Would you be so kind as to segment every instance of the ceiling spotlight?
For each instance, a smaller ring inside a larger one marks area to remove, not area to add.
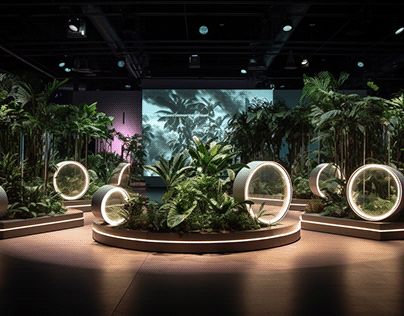
[[[117,62],[117,66],[120,68],[124,68],[125,66],[125,61],[124,60],[120,60]]]
[[[72,71],[72,69],[68,67],[67,67],[63,69],[65,70],[64,71],[68,73]]]
[[[292,30],[293,28],[292,24],[290,20],[285,20],[283,24],[282,25],[282,30],[286,32],[288,32]]]
[[[301,65],[304,67],[308,67],[309,65],[309,60],[305,58],[303,60],[302,58]]]
[[[241,69],[240,72],[242,74],[247,74],[247,70],[245,69]]]
[[[363,68],[364,66],[364,62],[363,61],[359,61],[358,60],[357,65],[359,68]]]
[[[131,87],[131,85],[130,84],[126,84],[124,85],[125,89],[130,89]]]
[[[202,35],[206,35],[208,32],[209,31],[207,26],[203,25],[199,27],[199,33]]]
[[[78,32],[80,27],[80,21],[82,21],[78,18],[70,18],[68,21],[68,27],[70,31],[74,32]]]
[[[395,35],[398,35],[404,31],[404,27],[402,27],[398,28],[395,32]]]
[[[64,61],[60,61],[58,65],[58,67],[62,68],[65,67],[66,63]]]
[[[280,88],[282,88],[282,89],[286,87],[283,83],[282,85],[281,83]]]
[[[68,23],[67,36],[70,38],[85,38],[86,36],[86,24],[84,20],[80,18],[76,17],[75,17],[68,19]]]

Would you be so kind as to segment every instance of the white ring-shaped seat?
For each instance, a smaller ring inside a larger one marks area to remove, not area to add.
[[[124,223],[125,219],[121,213],[123,206],[129,199],[129,195],[127,191],[123,188],[112,185],[104,185],[97,190],[94,194],[92,200],[92,211],[95,217],[104,220],[108,224],[112,226],[118,226]]]
[[[235,198],[240,201],[247,200],[254,202],[254,204],[248,207],[249,212],[252,217],[257,217],[260,222],[266,224],[273,224],[282,220],[287,213],[292,199],[292,195],[293,191],[290,177],[287,171],[278,163],[271,161],[255,161],[249,163],[247,168],[243,168],[236,176],[233,186],[233,194]],[[262,204],[264,208],[263,210],[265,215],[258,217]]]
[[[7,194],[4,189],[0,186],[0,217],[4,216],[6,214],[8,206],[8,199]]]
[[[366,164],[355,171],[348,180],[347,189],[347,199],[351,208],[357,215],[366,220],[371,221],[381,221],[389,219],[394,219],[404,207],[403,193],[404,179],[404,175],[399,171],[389,166],[378,164]]]
[[[309,185],[311,190],[314,195],[324,198],[327,197],[323,191],[323,182],[334,179],[345,179],[341,171],[339,166],[333,163],[321,163],[314,168],[311,172],[309,176]],[[339,188],[335,188],[336,192]]]
[[[59,193],[64,200],[75,200],[79,199],[87,192],[89,185],[90,180],[88,171],[82,164],[76,161],[62,161],[56,165],[57,169],[53,176],[53,184],[55,191]],[[74,186],[73,189],[67,187],[69,186]]]

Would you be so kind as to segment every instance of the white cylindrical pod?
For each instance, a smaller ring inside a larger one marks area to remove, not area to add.
[[[233,194],[236,199],[240,201],[247,200],[254,202],[254,204],[248,207],[251,217],[257,217],[260,222],[266,224],[273,224],[282,220],[287,213],[291,202],[293,193],[291,180],[287,171],[278,163],[271,161],[256,161],[248,163],[248,168],[243,168],[236,176],[233,186]],[[263,214],[258,213],[263,210]]]
[[[357,215],[366,220],[371,221],[376,221],[391,220],[398,216],[399,212],[404,208],[403,192],[404,180],[404,175],[396,169],[382,164],[366,164],[355,171],[348,180],[347,187],[347,199],[351,208]]]

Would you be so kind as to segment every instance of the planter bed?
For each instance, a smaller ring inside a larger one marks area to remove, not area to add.
[[[253,231],[245,231],[222,233],[160,233],[122,229],[110,226],[99,221],[93,221],[93,239],[101,243],[111,246],[143,251],[162,252],[193,253],[219,253],[249,251],[271,248],[286,245],[300,240],[300,224],[298,216],[289,215],[283,220],[280,225]]]
[[[45,216],[36,218],[26,219],[0,220],[0,239],[4,239],[23,236],[71,228],[83,226],[84,222],[83,211],[70,209],[65,214],[53,216]]]
[[[91,200],[89,199],[79,199],[81,200],[66,201],[68,200],[63,201],[63,206],[67,209],[73,209],[80,210],[84,212],[90,212],[91,210]]]
[[[293,211],[304,211],[307,205],[310,200],[311,199],[307,199],[293,198],[290,205],[289,209]]]
[[[323,216],[316,214],[303,214],[301,222],[302,224],[302,229],[333,234],[370,239],[377,240],[397,240],[404,239],[404,222],[374,222],[341,218]]]

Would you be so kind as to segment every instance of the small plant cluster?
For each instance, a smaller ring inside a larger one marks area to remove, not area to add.
[[[322,191],[325,195],[325,198],[320,198],[312,199],[308,204],[305,210],[308,213],[319,213],[320,215],[327,216],[343,218],[351,218],[353,219],[358,218],[348,205],[345,192],[346,185],[346,181],[338,178],[334,178],[330,180],[323,183]],[[336,191],[336,187],[340,188]]]
[[[2,219],[30,218],[48,215],[52,215],[61,214],[65,211],[62,207],[61,197],[49,187],[45,188],[40,178],[34,181],[24,182],[22,172],[24,165],[18,162],[17,155],[5,154],[0,158],[0,182],[8,197],[9,205],[6,213]]]
[[[186,151],[177,154],[168,160],[162,158],[154,166],[145,166],[149,170],[159,175],[163,180],[167,188],[162,198],[161,204],[150,202],[145,197],[138,195],[133,195],[123,210],[123,214],[126,219],[124,227],[131,229],[136,229],[154,231],[178,231],[183,232],[202,231],[206,232],[219,231],[246,230],[257,229],[261,227],[257,219],[250,216],[247,209],[247,205],[253,203],[248,201],[237,201],[228,194],[229,190],[237,172],[246,165],[232,162],[237,155],[232,146],[212,141],[204,144],[197,137],[193,137],[193,145]]]

